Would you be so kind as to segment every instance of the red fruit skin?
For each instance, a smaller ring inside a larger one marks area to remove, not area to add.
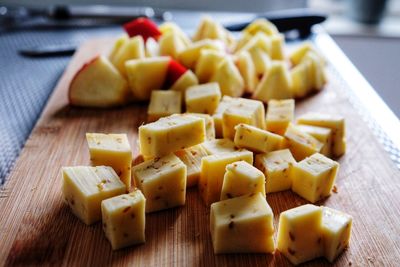
[[[178,62],[172,59],[171,59],[169,63],[168,68],[166,80],[166,88],[168,88],[172,86],[187,70],[187,68],[182,65]]]
[[[157,40],[161,33],[158,28],[158,27],[152,20],[145,18],[139,18],[124,24],[123,27],[127,33],[130,37],[141,35],[145,41],[150,37],[152,37]]]
[[[69,83],[68,96],[69,103],[73,105],[74,104],[71,95],[71,88],[73,83],[78,75],[97,60],[100,58],[100,55],[97,55],[85,63],[83,65],[75,74],[71,80],[70,85]]]

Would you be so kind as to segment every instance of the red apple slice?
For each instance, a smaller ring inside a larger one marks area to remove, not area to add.
[[[168,68],[165,84],[166,88],[168,88],[172,86],[181,76],[185,74],[185,73],[188,69],[175,60],[171,59],[169,63]]]
[[[124,24],[123,27],[130,37],[136,36],[137,35],[141,35],[145,41],[150,37],[156,39],[162,34],[159,30],[157,25],[151,20],[146,18],[139,18]]]
[[[130,91],[129,91],[127,82],[123,76],[118,71],[106,57],[102,56],[97,56],[82,66],[82,67],[75,75],[70,84],[69,91],[69,101],[71,105],[87,107],[106,107],[117,106],[125,104],[129,98]]]

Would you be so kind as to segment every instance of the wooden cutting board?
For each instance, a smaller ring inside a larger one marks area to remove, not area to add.
[[[68,106],[67,89],[72,76],[83,63],[97,53],[105,53],[111,45],[111,40],[97,39],[85,43],[73,57],[30,136],[12,172],[0,192],[0,265],[39,265],[98,266],[109,265],[166,266],[262,266],[271,265],[286,266],[291,264],[277,252],[273,255],[256,254],[214,255],[209,230],[209,209],[203,205],[195,188],[188,190],[186,206],[146,215],[146,244],[113,252],[103,233],[100,223],[89,227],[79,221],[62,201],[60,166],[89,165],[89,157],[85,139],[85,132],[103,132],[128,133],[134,154],[138,155],[137,128],[146,120],[146,106],[135,104],[126,107],[106,110],[75,108]],[[345,211],[353,216],[354,222],[350,247],[334,263],[339,266],[396,266],[400,261],[400,173],[362,119],[348,101],[343,87],[333,69],[328,70],[330,81],[324,91],[296,104],[296,115],[309,111],[318,111],[346,116],[348,147],[346,155],[339,159],[341,166],[337,180],[338,192],[319,204]],[[290,191],[267,195],[267,199],[274,212],[276,228],[280,212],[307,203]],[[327,261],[321,259],[308,263],[314,266],[328,265]]]

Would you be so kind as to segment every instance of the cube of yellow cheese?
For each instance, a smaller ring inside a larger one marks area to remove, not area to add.
[[[221,200],[243,196],[243,195],[261,193],[265,198],[265,177],[263,173],[252,165],[244,161],[239,161],[230,164],[226,166],[226,170],[223,181],[221,193]]]
[[[349,244],[351,233],[352,221],[352,217],[349,215],[340,211],[326,207],[322,207],[323,212],[322,225],[322,236],[324,247],[324,254],[325,258],[332,262],[337,258],[340,254]]]
[[[265,174],[266,180],[266,192],[269,193],[282,191],[286,190],[291,189],[292,183],[292,167],[296,162],[291,153],[289,149],[284,149],[262,154],[256,155],[255,162],[255,166]]]
[[[201,159],[206,156],[208,156],[207,152],[204,149],[201,145],[197,145],[175,152],[175,155],[186,165],[187,169],[187,178],[186,187],[190,187],[196,185],[197,185],[200,175]]]
[[[328,157],[330,157],[331,153],[331,148],[332,138],[331,129],[323,127],[314,126],[308,125],[297,125],[298,129],[312,136],[322,143],[324,145],[321,149],[320,153]]]
[[[220,199],[223,181],[225,170],[227,165],[234,162],[243,160],[249,163],[249,164],[253,164],[253,153],[247,150],[237,150],[239,151],[217,154],[208,156],[202,158],[201,166],[201,170],[199,184],[199,190],[203,200],[206,205],[210,205],[211,203],[219,201]]]
[[[284,137],[286,138],[287,146],[291,151],[295,159],[298,161],[302,160],[307,157],[313,154],[321,151],[323,144],[315,138],[299,129],[293,124],[289,124],[289,125],[285,132]]]
[[[319,113],[308,113],[299,117],[297,121],[298,124],[303,124],[316,126],[330,128],[332,131],[332,145],[331,152],[334,157],[339,157],[345,153],[346,148],[345,125],[345,121],[343,117],[336,115],[331,115]]]
[[[148,121],[155,121],[162,117],[164,117],[181,112],[182,95],[180,91],[168,90],[152,90],[151,95],[150,102],[148,108]]]
[[[186,182],[187,170],[186,166],[178,157],[173,154],[170,154],[166,156],[149,160],[137,165],[132,168],[132,173],[134,177],[136,186],[142,191],[146,199],[146,213],[162,210],[178,206],[184,205],[186,197]]]
[[[234,142],[229,139],[213,139],[215,140],[210,140],[203,143],[201,145],[209,155],[219,154],[229,152],[233,152],[238,150],[238,148],[236,147]]]
[[[145,157],[159,157],[204,142],[206,136],[204,119],[188,115],[175,114],[170,116],[161,118],[157,121],[139,127],[139,141],[141,154]]]
[[[295,103],[293,99],[288,99],[286,100],[270,100],[268,103],[268,107],[266,117],[266,129],[271,132],[276,134],[283,135],[285,132],[289,124],[293,120],[294,116]]]
[[[222,125],[223,133],[223,137],[233,140],[235,135],[235,126],[241,123],[243,123],[257,127],[261,129],[265,129],[265,119],[264,121],[265,111],[264,106],[262,102],[255,100],[241,98],[234,101],[223,113]]]
[[[126,134],[113,134],[91,133],[87,133],[86,137],[89,149],[92,165],[97,166],[101,165],[108,166],[112,167],[126,186],[129,191],[131,184],[131,173],[132,155],[132,151]]]
[[[171,87],[170,89],[172,90],[179,91],[184,93],[190,86],[197,85],[199,82],[196,76],[191,70],[187,70],[184,74],[180,76]]]
[[[213,245],[214,253],[218,254],[223,253],[273,253],[275,249],[273,239],[274,228],[273,227],[273,213],[265,198],[261,193],[257,193],[221,201],[211,205],[210,218],[210,226]]]
[[[317,153],[301,161],[293,166],[292,175],[293,179],[292,190],[302,197],[313,203],[330,195],[336,178],[339,167],[340,164],[318,153]]]
[[[206,133],[206,140],[211,140],[215,139],[215,129],[214,122],[213,118],[209,115],[208,114],[196,113],[186,113],[186,114],[204,119],[205,123]]]
[[[223,96],[215,112],[212,117],[213,117],[215,127],[216,137],[220,138],[223,136],[222,131],[222,117],[224,112],[230,105],[236,101],[238,101],[238,98],[234,98],[229,96],[224,95],[226,96]]]
[[[221,92],[218,83],[206,83],[208,84],[196,85],[192,86],[187,89],[185,94],[185,98],[186,108],[187,112],[203,113],[208,114],[213,114],[217,108],[221,97]]]
[[[62,173],[63,183],[62,190],[64,199],[71,209],[74,214],[82,221],[86,224],[89,225],[101,220],[101,204],[102,200],[122,194],[126,193],[126,187],[112,168],[107,166],[99,166],[95,167],[83,166],[78,166],[74,167],[62,167]]]
[[[103,229],[107,238],[110,242],[113,249],[114,250],[137,244],[144,243],[145,241],[145,204],[146,200],[140,190],[136,189],[133,192],[113,197],[102,201],[101,206],[103,226]]]
[[[245,148],[254,152],[260,153],[264,153],[272,151],[281,149],[284,139],[282,136],[260,129],[256,127],[241,123],[235,126],[235,131],[236,129],[234,140],[235,145],[240,148]]]
[[[292,264],[297,265],[302,263],[319,257],[323,255],[323,246],[321,233],[322,217],[322,208],[309,204],[308,204],[285,211],[280,214],[277,241],[277,248],[285,257],[289,259]]]

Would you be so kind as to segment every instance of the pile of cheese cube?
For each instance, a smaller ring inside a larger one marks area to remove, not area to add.
[[[222,25],[208,17],[203,17],[194,35],[190,39],[175,23],[167,22],[159,26],[147,19],[141,18],[124,25],[126,33],[115,41],[113,48],[108,56],[97,56],[85,64],[72,79],[69,90],[69,100],[72,105],[92,107],[105,107],[122,105],[132,102],[151,100],[150,111],[150,120],[155,120],[161,116],[180,112],[179,98],[186,103],[188,110],[212,114],[216,105],[208,104],[206,108],[201,107],[204,99],[217,101],[218,96],[214,88],[186,90],[190,86],[207,83],[218,83],[220,90],[219,94],[233,97],[250,96],[265,103],[272,99],[281,99],[302,98],[315,91],[321,90],[326,82],[325,61],[310,42],[305,42],[289,54],[285,49],[285,38],[272,23],[264,19],[258,19],[248,25],[236,40]],[[171,106],[165,106],[159,98],[169,98]]]

